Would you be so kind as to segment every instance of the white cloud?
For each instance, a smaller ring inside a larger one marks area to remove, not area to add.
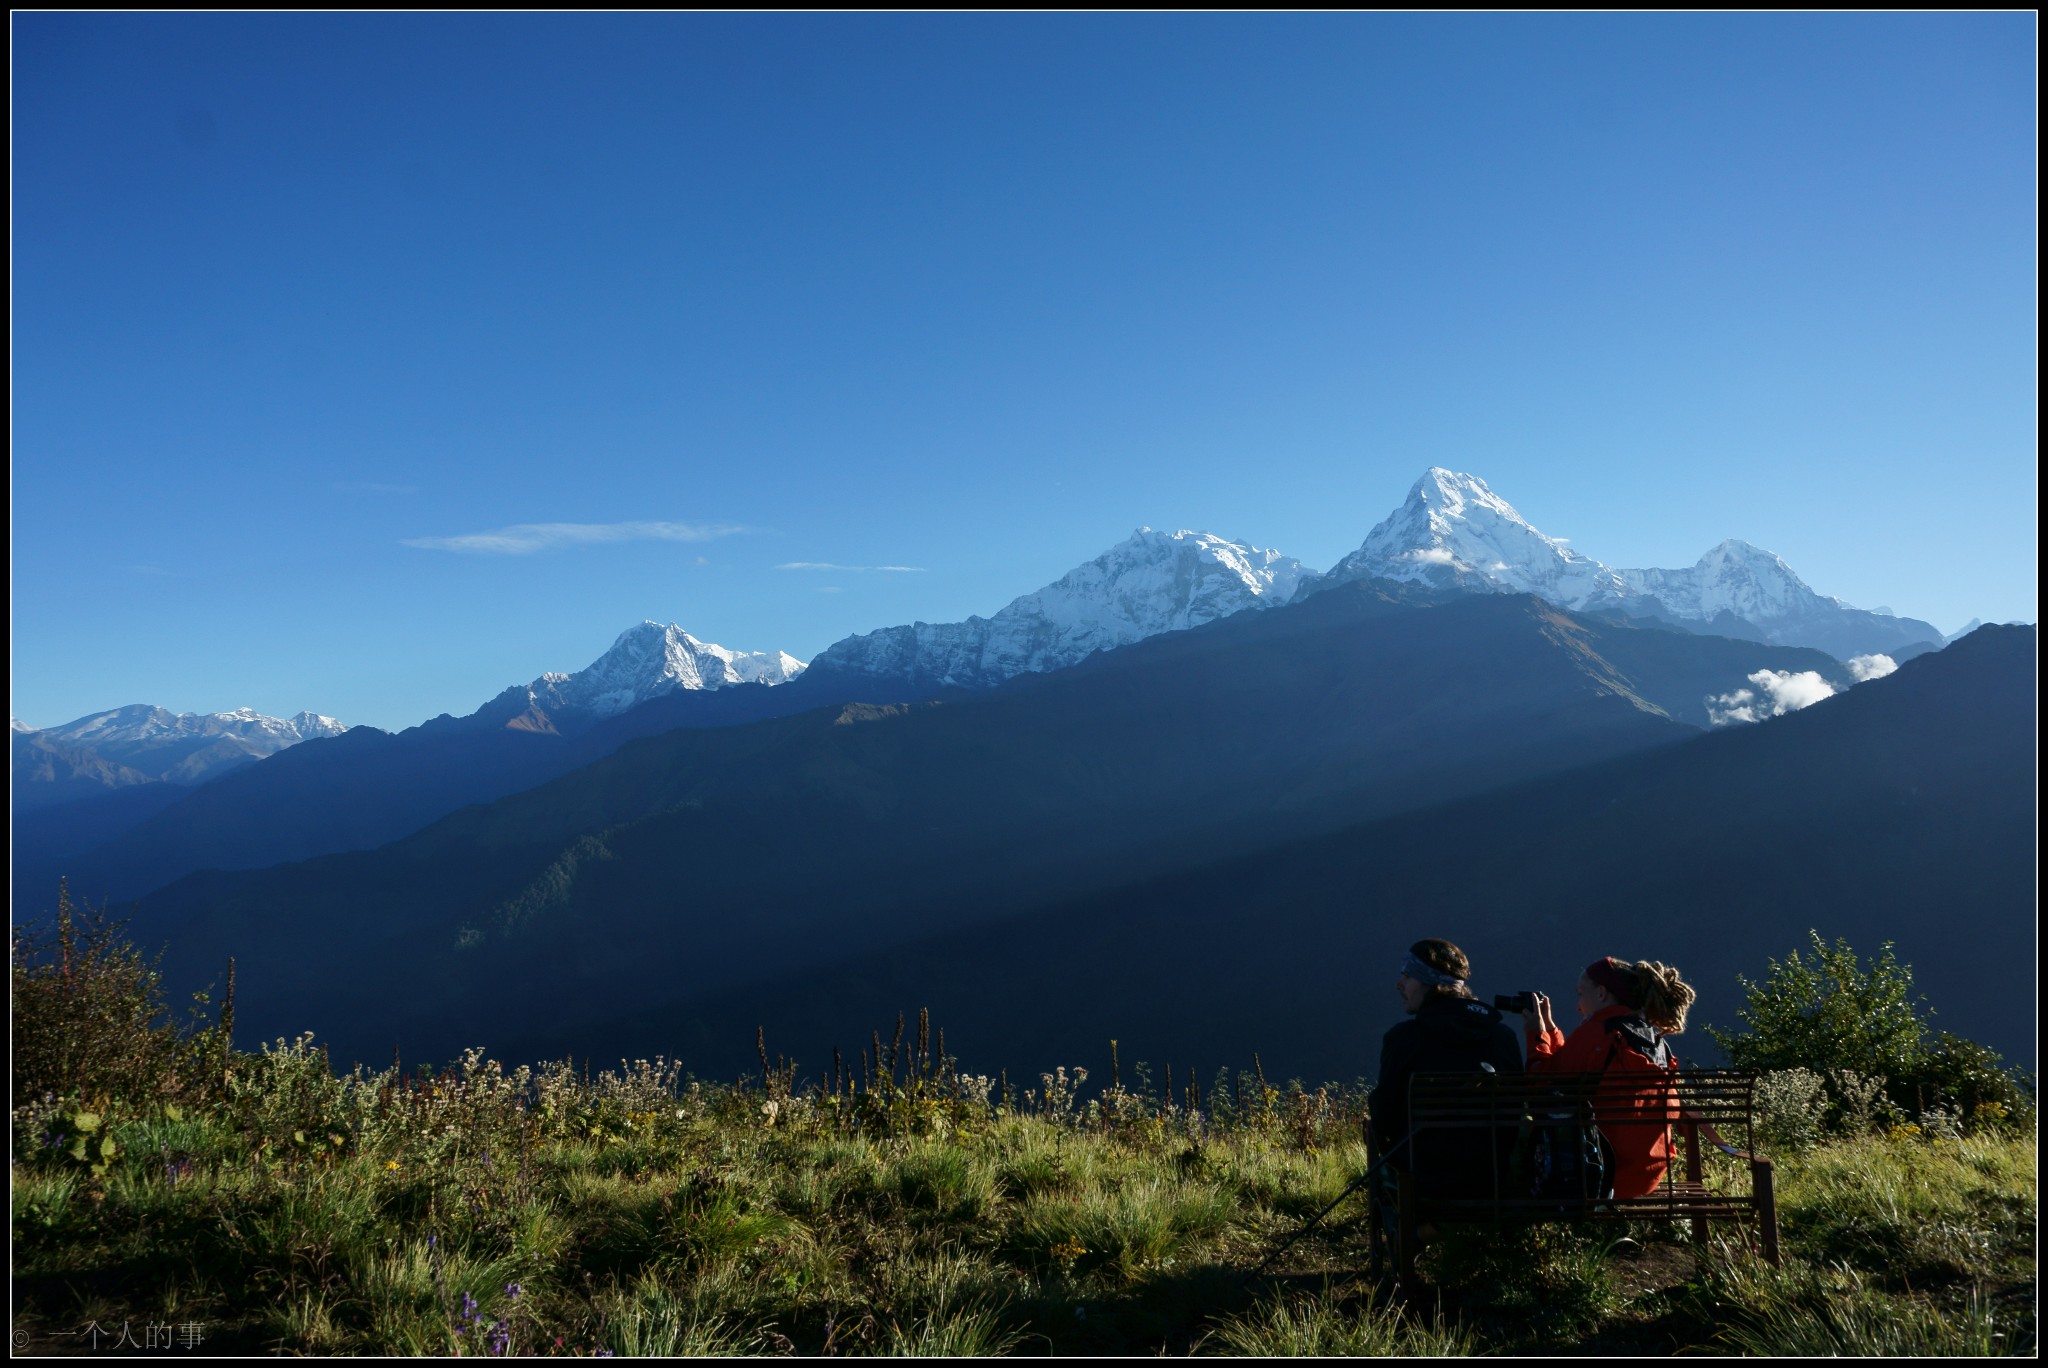
[[[1833,695],[1836,690],[1815,671],[1794,672],[1763,669],[1749,675],[1748,680],[1757,690],[1739,689],[1727,694],[1710,697],[1706,700],[1711,723],[1716,726],[1760,721],[1809,706]]]
[[[807,562],[780,563],[776,568],[782,570],[812,570],[860,573],[874,572],[925,573],[926,568],[903,565],[879,565],[865,566]]]
[[[1894,659],[1883,653],[1853,657],[1845,663],[1854,679],[1859,683],[1884,677],[1894,672],[1899,667]]]
[[[478,554],[523,555],[567,546],[640,540],[701,541],[743,532],[748,529],[734,525],[636,521],[607,524],[554,523],[513,525],[489,531],[453,536],[403,539],[402,544],[419,548]]]
[[[1409,553],[1414,560],[1429,564],[1450,565],[1455,563],[1455,557],[1448,548],[1435,547],[1437,548],[1420,548]]]
[[[1727,694],[1708,697],[1707,702],[1711,725],[1721,726],[1739,722],[1746,723],[1761,720],[1755,707],[1755,694],[1749,689],[1739,689]]]

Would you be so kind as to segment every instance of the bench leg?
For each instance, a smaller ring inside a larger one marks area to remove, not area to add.
[[[1688,1124],[1684,1129],[1686,1171],[1688,1182],[1700,1185],[1704,1179],[1698,1128]],[[1709,1220],[1703,1215],[1692,1217],[1691,1226],[1695,1245],[1704,1251],[1709,1239]]]
[[[1386,1237],[1384,1203],[1376,1187],[1368,1196],[1369,1256],[1369,1271],[1374,1280],[1380,1276],[1386,1253]]]
[[[1419,1226],[1416,1208],[1417,1198],[1411,1173],[1401,1171],[1396,1174],[1397,1194],[1397,1208],[1395,1266],[1400,1288],[1404,1294],[1413,1290],[1414,1266],[1419,1250]]]
[[[1773,1167],[1769,1160],[1757,1160],[1752,1165],[1753,1191],[1758,1210],[1760,1240],[1764,1259],[1774,1267],[1781,1265],[1778,1222],[1775,1204],[1775,1184]]]

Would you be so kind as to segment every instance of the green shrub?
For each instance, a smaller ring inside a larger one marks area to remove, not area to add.
[[[1755,1095],[1757,1125],[1762,1138],[1778,1151],[1808,1149],[1820,1140],[1825,1103],[1825,1079],[1807,1067],[1767,1071],[1759,1077]]]
[[[1911,1093],[1917,1111],[1938,1107],[1954,1112],[1967,1123],[2032,1127],[2036,1109],[2034,1083],[2030,1076],[2005,1064],[2000,1054],[1981,1044],[1941,1031],[1922,1050],[1913,1069],[1899,1081],[1898,1090]]]
[[[1771,962],[1764,982],[1739,979],[1747,1000],[1738,1012],[1742,1030],[1709,1029],[1733,1065],[1770,1073],[1819,1075],[1829,1102],[1821,1124],[1831,1131],[1852,1131],[1887,1122],[1898,1112],[1917,1117],[1935,1110],[1968,1120],[2031,1122],[2034,1093],[2031,1078],[2006,1066],[1996,1051],[1946,1032],[1932,1033],[1925,1020],[1933,1011],[1912,988],[1912,968],[1898,960],[1889,941],[1866,964],[1844,939],[1830,944],[1810,930],[1810,946]]]
[[[144,1102],[178,1092],[181,1042],[163,1002],[156,960],[144,958],[123,935],[125,924],[100,909],[76,909],[61,885],[55,917],[50,925],[15,925],[11,933],[12,1104],[16,1109],[44,1095],[81,1098],[91,1107],[111,1102]]]

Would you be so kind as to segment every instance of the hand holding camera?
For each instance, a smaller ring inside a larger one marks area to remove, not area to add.
[[[1556,1029],[1551,1013],[1549,998],[1541,992],[1527,990],[1509,995],[1496,995],[1492,1001],[1495,1009],[1505,1014],[1520,1014],[1531,1034],[1541,1035]]]

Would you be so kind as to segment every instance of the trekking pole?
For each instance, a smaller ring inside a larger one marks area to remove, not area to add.
[[[1240,1285],[1258,1276],[1279,1256],[1305,1236],[1354,1192],[1369,1182],[1386,1163],[1407,1144],[1410,1137],[1405,1136],[1348,1185],[1332,1202],[1310,1219],[1285,1242],[1270,1252],[1264,1260],[1240,1280]]]

